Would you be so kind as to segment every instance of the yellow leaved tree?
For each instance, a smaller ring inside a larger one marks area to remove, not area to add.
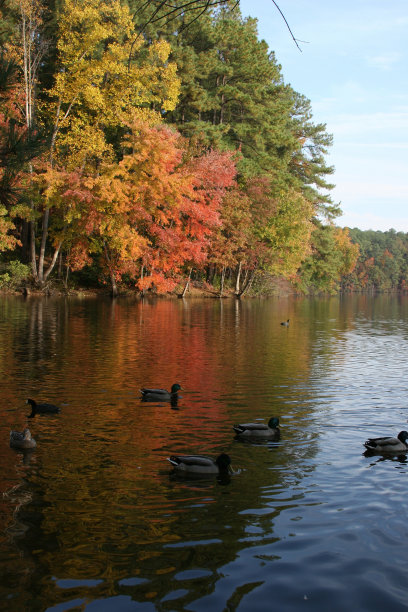
[[[51,135],[46,171],[38,175],[38,204],[42,217],[41,245],[35,272],[37,282],[41,285],[45,282],[55,264],[67,227],[69,216],[66,209],[61,208],[58,186],[60,182],[59,171],[99,173],[102,161],[114,161],[120,139],[130,118],[136,114],[147,118],[175,108],[180,86],[175,64],[169,61],[170,45],[161,39],[146,46],[144,39],[137,36],[128,8],[118,0],[66,0],[58,22],[57,60],[53,85],[40,109],[43,123],[50,127]],[[48,236],[52,240],[54,252],[46,271],[44,265]],[[51,211],[56,221],[51,224]]]

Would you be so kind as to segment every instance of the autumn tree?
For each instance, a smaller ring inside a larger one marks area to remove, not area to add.
[[[310,102],[285,83],[274,54],[270,53],[265,42],[258,40],[256,19],[242,19],[239,11],[224,9],[183,30],[181,23],[173,29],[177,32],[172,44],[172,53],[179,65],[182,83],[180,100],[175,110],[166,115],[166,120],[175,122],[182,133],[191,140],[231,150],[239,149],[241,156],[238,165],[241,187],[245,190],[246,182],[252,195],[252,240],[247,242],[247,263],[236,264],[238,279],[244,266],[246,277],[250,279],[257,269],[269,270],[271,274],[293,276],[310,251],[311,221],[318,216],[331,220],[339,214],[339,208],[331,199],[329,193],[333,186],[328,180],[334,169],[326,164],[325,158],[332,141],[325,125],[313,123]],[[224,256],[234,252],[233,240],[226,241],[227,232],[220,230],[218,243],[213,245],[212,260],[221,275],[221,286],[226,267]],[[258,199],[260,186],[268,183],[266,200],[271,209],[265,216],[264,199]]]
[[[406,291],[408,286],[408,234],[391,229],[385,232],[370,230],[361,230],[353,227],[349,232],[350,238],[359,249],[359,255],[357,263],[354,269],[342,278],[343,286],[349,290],[380,291],[394,291],[401,290]]]
[[[212,151],[193,157],[188,155],[181,135],[165,125],[152,125],[136,116],[128,126],[128,133],[123,141],[124,157],[119,163],[103,164],[97,176],[87,176],[85,172],[58,173],[60,183],[50,197],[55,199],[58,192],[60,207],[69,230],[63,229],[65,243],[70,244],[70,266],[78,269],[88,262],[90,252],[101,254],[113,290],[116,294],[118,280],[125,274],[129,275],[142,291],[152,288],[159,293],[171,289],[180,281],[185,263],[190,266],[201,265],[206,258],[209,239],[214,228],[219,225],[219,208],[226,189],[234,184],[235,166],[231,154]]]
[[[28,202],[23,200],[29,179],[27,168],[32,159],[39,153],[40,143],[36,134],[28,129],[22,108],[23,97],[19,83],[19,72],[17,64],[3,53],[0,56],[0,250],[10,249],[22,244],[18,237],[17,227],[19,220],[29,218]]]
[[[38,258],[32,261],[35,278],[40,285],[45,282],[53,268],[62,245],[60,227],[63,222],[61,218],[56,218],[50,227],[51,212],[55,213],[58,209],[58,194],[48,180],[58,180],[56,172],[93,171],[97,173],[99,164],[115,159],[115,135],[123,129],[123,124],[136,108],[146,108],[145,114],[154,113],[148,108],[153,105],[164,110],[173,108],[177,99],[178,85],[174,64],[168,61],[169,47],[164,41],[156,41],[143,50],[143,39],[134,42],[134,27],[128,9],[117,0],[110,2],[103,0],[88,0],[78,3],[73,0],[66,0],[63,11],[58,21],[57,59],[53,86],[47,93],[41,107],[42,122],[50,127],[51,143],[44,173],[38,176],[37,187],[37,213],[42,213],[41,240]],[[49,231],[54,250],[49,267],[45,271],[45,257]],[[129,68],[128,61],[130,50],[137,57]],[[54,203],[51,193],[57,198]],[[137,61],[138,51],[141,59]]]
[[[216,271],[220,273],[220,298],[223,294],[225,277],[227,270],[235,270],[236,274],[235,290],[237,295],[241,292],[240,280],[243,266],[247,269],[249,249],[251,242],[251,225],[250,198],[237,186],[228,191],[223,199],[220,214],[221,224],[213,233],[210,243],[207,271],[207,279],[212,281]]]
[[[251,181],[247,187],[247,192],[251,200],[252,261],[251,266],[254,271],[261,270],[273,275],[289,278],[294,275],[310,251],[310,238],[313,227],[311,220],[313,213],[313,206],[302,194],[292,190],[282,191],[276,195],[270,179],[266,177],[259,177]]]
[[[357,262],[359,251],[357,245],[352,243],[347,229],[343,229],[330,224],[323,224],[315,220],[314,224],[315,228],[312,235],[312,249],[311,253],[302,266],[300,273],[300,285],[304,291],[312,293],[326,292],[333,293],[339,289],[341,277],[351,273]]]

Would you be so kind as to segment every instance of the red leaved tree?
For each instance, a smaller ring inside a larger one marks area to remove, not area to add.
[[[59,202],[65,222],[61,230],[61,236],[70,251],[69,262],[72,267],[78,269],[86,263],[92,253],[100,253],[105,270],[111,280],[113,294],[117,292],[117,282],[125,274],[135,279],[136,286],[141,290],[152,289],[160,293],[173,289],[182,276],[185,266],[200,265],[206,258],[211,233],[220,224],[219,209],[227,189],[235,183],[235,164],[231,153],[208,152],[199,157],[187,158],[185,142],[179,133],[164,125],[153,125],[136,118],[128,127],[128,133],[123,143],[125,154],[120,164],[103,165],[96,177],[77,172],[66,173],[56,172],[54,179],[48,178],[50,197]]]

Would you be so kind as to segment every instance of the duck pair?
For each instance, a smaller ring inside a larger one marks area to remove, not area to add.
[[[202,455],[173,455],[168,458],[169,461],[178,473],[189,474],[225,474],[232,471],[230,458],[226,453],[222,453],[215,459]],[[279,439],[279,421],[275,416],[269,420],[268,425],[260,423],[250,423],[234,425],[233,428],[238,437],[248,438]],[[174,402],[178,397],[178,391],[183,389],[180,384],[176,383],[172,385],[170,392],[160,388],[141,388],[142,401],[170,401]]]
[[[225,453],[221,453],[215,460],[209,457],[201,455],[172,455],[168,459],[178,474],[216,474],[223,475],[234,472],[231,467],[231,458]],[[268,424],[260,423],[249,423],[233,425],[233,429],[239,438],[251,440],[278,440],[280,436],[279,421],[278,417],[270,417]]]

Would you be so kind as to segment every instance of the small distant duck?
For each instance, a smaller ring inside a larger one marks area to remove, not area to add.
[[[368,439],[364,444],[367,450],[372,451],[377,453],[396,454],[403,453],[408,451],[408,446],[407,442],[408,438],[408,431],[401,431],[396,438],[394,437],[383,437]]]
[[[60,408],[52,404],[48,403],[38,403],[32,399],[26,399],[26,403],[31,405],[32,411],[28,418],[34,418],[36,414],[43,414],[47,413],[50,414],[54,414],[60,412]]]
[[[242,438],[257,438],[278,440],[280,436],[279,421],[278,417],[271,417],[268,422],[268,424],[258,422],[254,423],[237,424],[233,425],[233,429],[238,436]]]
[[[10,431],[10,447],[15,448],[25,449],[36,448],[36,441],[32,438],[30,430],[26,427],[22,432],[14,431]]]
[[[172,385],[170,392],[165,389],[141,388],[142,398],[143,401],[170,401],[178,398],[178,391],[182,389],[181,385],[177,383]]]
[[[279,324],[286,327],[289,327],[290,321],[290,319],[287,319],[287,321],[284,321]]]
[[[174,468],[177,473],[188,474],[225,474],[232,473],[231,460],[229,456],[225,453],[221,453],[215,460],[207,456],[199,455],[173,455],[167,458]]]

